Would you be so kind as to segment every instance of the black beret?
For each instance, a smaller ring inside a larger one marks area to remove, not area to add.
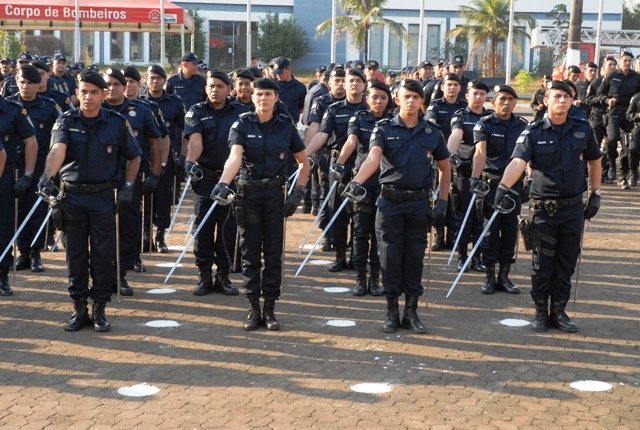
[[[118,69],[108,68],[104,73],[104,75],[113,78],[117,79],[121,84],[126,86],[126,79],[122,72]],[[105,82],[107,81],[105,78]]]
[[[365,65],[366,68],[373,68],[371,67],[379,68],[379,63],[377,61],[373,60],[369,60]]]
[[[608,61],[613,61],[614,65],[617,65],[617,60],[615,58],[611,57],[608,57],[603,60],[602,64],[604,64]]]
[[[181,59],[181,62],[189,62],[198,63],[199,60],[197,56],[192,52],[188,52],[184,54]]]
[[[424,92],[422,87],[418,82],[418,81],[410,79],[403,79],[400,83],[400,87],[404,88],[409,91],[415,92],[419,94],[421,98],[424,98]]]
[[[337,68],[331,71],[330,71],[329,75],[333,77],[333,76],[340,77],[345,77],[346,75],[346,71],[342,68]]]
[[[98,73],[94,71],[83,70],[78,74],[77,79],[79,83],[84,82],[92,84],[98,86],[99,88],[106,89],[107,87],[106,81],[104,80],[103,76]]]
[[[356,61],[352,61],[350,65],[345,65],[346,67],[344,68],[352,68],[360,70],[364,70],[365,66],[365,64],[360,60],[354,60]]]
[[[135,67],[131,66],[126,66],[121,70],[125,78],[129,78],[133,79],[137,81],[141,81],[141,76],[139,72]]]
[[[372,88],[381,90],[385,91],[390,97],[390,90],[389,86],[385,83],[381,81],[377,80],[372,80],[367,83],[367,88]]]
[[[232,86],[233,84],[231,80],[227,74],[219,70],[209,70],[207,73],[207,78],[214,78],[219,79],[225,82],[227,85]]]
[[[43,70],[49,72],[50,69],[49,68],[47,64],[39,60],[34,60],[29,63],[30,65],[35,67],[35,68]]]
[[[570,86],[564,81],[556,80],[552,80],[554,81],[549,82],[546,87],[547,90],[553,90],[551,89],[561,90],[565,92],[569,95],[573,97],[573,93]]]
[[[574,82],[573,82],[569,80],[563,80],[562,82],[566,83],[573,91],[572,96],[576,96],[575,95],[577,92],[577,88]]]
[[[460,85],[461,83],[461,81],[459,76],[455,73],[448,73],[444,75],[442,79],[442,83],[444,83],[451,80],[458,82]]]
[[[88,66],[87,65],[86,70],[87,70],[96,71],[94,72],[99,72],[99,66],[96,64],[92,64]]]
[[[346,62],[345,63],[346,68],[351,68],[352,66],[353,61],[351,60],[350,60]]]
[[[247,69],[253,74],[254,78],[258,78],[262,77],[262,73],[259,68],[254,66]]]
[[[277,82],[270,78],[258,78],[252,82],[251,86],[255,89],[260,90],[273,90],[277,93],[280,88]]]
[[[248,69],[240,69],[234,72],[234,79],[242,78],[251,80],[252,81],[256,78],[252,72]]]
[[[367,80],[364,74],[361,70],[355,68],[351,68],[346,70],[346,74],[349,75],[357,76],[358,77],[365,83],[367,82]]]
[[[518,96],[516,92],[511,86],[507,85],[497,85],[493,88],[495,93],[501,92],[505,92],[511,95],[515,98],[516,98],[517,100]]]
[[[572,73],[581,73],[581,70],[579,66],[571,65],[573,66],[569,66],[568,70]]]
[[[147,70],[148,72],[153,73],[159,75],[164,79],[168,78],[165,69],[159,65],[153,64],[155,65],[150,65]]]
[[[20,67],[20,72],[23,77],[27,80],[33,83],[40,83],[42,79],[41,75],[37,68],[32,65],[25,64]]]
[[[326,70],[327,69],[326,66],[322,65],[316,68],[316,73],[324,73]]]
[[[593,62],[587,62],[586,65],[587,68],[596,68],[596,69],[598,68],[597,64],[596,64]],[[639,56],[637,57],[636,58],[637,60],[640,56]]]
[[[467,84],[467,89],[474,89],[483,90],[487,92],[488,94],[489,90],[489,87],[482,81],[478,79],[471,81]]]
[[[629,57],[633,58],[634,56],[631,52],[625,49],[624,49],[620,52],[619,56],[621,57],[625,56],[629,56]]]

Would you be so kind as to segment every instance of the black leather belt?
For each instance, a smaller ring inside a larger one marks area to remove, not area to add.
[[[62,182],[64,192],[78,193],[83,194],[92,194],[101,192],[109,189],[114,190],[114,183],[108,182],[97,184],[79,184],[64,182]]]
[[[430,189],[416,190],[401,190],[385,184],[383,184],[381,191],[382,196],[390,200],[395,202],[408,201],[416,201],[418,200],[429,199]]]
[[[557,199],[536,199],[532,200],[532,207],[535,209],[544,209],[551,217],[556,213],[558,209],[561,209],[574,206],[575,205],[582,201],[582,193],[576,196],[571,198]]]
[[[245,190],[252,191],[260,191],[269,189],[284,184],[284,177],[278,176],[274,178],[269,178],[261,180],[253,180],[237,179],[237,186],[239,191]]]
[[[213,170],[205,168],[201,165],[198,164],[198,167],[202,170],[203,174],[203,177],[207,179],[219,179],[222,175],[223,170]]]

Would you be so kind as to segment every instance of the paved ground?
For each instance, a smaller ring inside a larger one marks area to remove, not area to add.
[[[113,330],[103,335],[87,329],[72,334],[61,330],[72,309],[66,292],[64,252],[45,257],[46,271],[39,275],[19,271],[13,297],[0,298],[0,427],[15,429],[132,429],[308,429],[419,429],[546,429],[551,428],[640,429],[640,383],[638,254],[640,227],[638,189],[624,191],[606,185],[602,210],[586,232],[577,301],[567,309],[582,330],[574,335],[555,330],[535,335],[526,327],[508,327],[499,323],[505,318],[532,319],[533,311],[527,275],[530,256],[521,251],[514,280],[523,290],[523,294],[483,296],[478,290],[484,276],[469,272],[449,299],[444,298],[456,273],[446,262],[447,254],[434,252],[429,275],[428,308],[421,304],[420,313],[430,332],[426,335],[413,335],[405,331],[389,336],[379,330],[384,314],[384,299],[325,292],[326,287],[353,287],[354,271],[330,274],[324,265],[309,265],[297,279],[292,276],[299,264],[292,261],[311,221],[311,216],[298,214],[288,223],[287,252],[287,286],[276,310],[283,327],[282,332],[244,332],[240,327],[248,309],[243,296],[229,297],[217,294],[199,298],[190,292],[197,281],[190,252],[168,286],[178,290],[173,294],[151,295],[148,290],[165,287],[162,283],[169,269],[154,266],[175,261],[179,252],[145,257],[149,272],[129,275],[136,294],[108,307],[107,312]],[[152,397],[132,398],[119,395],[117,389],[146,382],[161,390]],[[582,392],[569,386],[579,380],[599,380],[613,385],[607,392]],[[351,386],[361,383],[385,383],[392,390],[381,395],[352,392]],[[151,328],[144,325],[151,320],[174,320],[181,324],[176,328]],[[180,246],[186,230],[183,223],[169,241],[171,245]],[[354,327],[333,327],[326,324],[333,319],[356,321]],[[319,253],[314,258],[331,260],[330,253]],[[240,275],[232,275],[235,285],[240,285]]]

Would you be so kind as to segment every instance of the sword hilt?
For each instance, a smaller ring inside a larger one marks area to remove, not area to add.
[[[236,193],[231,190],[231,194],[227,197],[226,198],[222,198],[218,196],[215,197],[215,199],[221,206],[225,206],[231,204],[235,198],[236,197]]]
[[[477,195],[477,198],[482,198],[486,196],[489,192],[490,191],[490,187],[488,183],[484,182],[479,182],[477,187],[472,190],[473,193]]]
[[[507,195],[505,195],[499,203],[495,205],[494,209],[501,214],[507,214],[513,211],[516,207],[516,201],[511,197]]]
[[[190,170],[189,173],[192,178],[192,182],[197,182],[204,178],[204,173],[201,169],[197,164],[194,164]]]
[[[351,192],[345,193],[344,197],[348,199],[353,202],[361,202],[366,197],[367,193],[367,192],[366,188],[365,188],[360,185],[360,187],[365,192],[361,195],[357,196]]]

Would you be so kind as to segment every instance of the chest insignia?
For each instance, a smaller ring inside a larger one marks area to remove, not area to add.
[[[108,145],[106,151],[107,149],[107,153],[110,154],[112,153],[112,145]]]
[[[586,134],[583,132],[575,132],[574,135],[574,137],[578,139],[582,139],[586,137]]]

